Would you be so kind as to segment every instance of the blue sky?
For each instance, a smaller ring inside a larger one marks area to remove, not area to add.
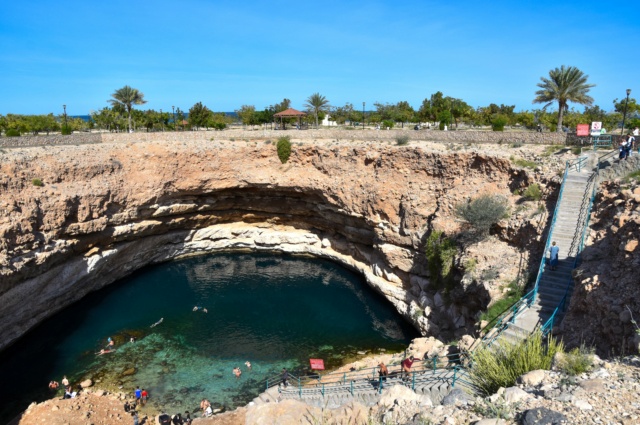
[[[640,98],[640,3],[636,1],[466,1],[444,2],[422,1],[333,1],[317,2],[265,1],[145,0],[96,2],[95,1],[4,1],[0,15],[0,114],[13,113],[27,114],[60,113],[65,103],[69,115],[82,115],[106,106],[112,92],[126,84],[141,90],[149,102],[142,107],[170,111],[172,105],[187,110],[199,100],[215,111],[232,111],[245,104],[263,108],[289,97],[293,107],[301,109],[307,97],[317,91],[328,98],[332,106],[342,106],[349,101],[359,110],[364,100],[369,111],[375,102],[390,103],[407,100],[415,109],[436,90],[477,107],[491,103],[516,105],[516,111],[541,107],[531,104],[538,81],[552,69],[561,65],[576,66],[589,76],[589,82],[597,85],[589,93],[604,110],[611,110],[613,98],[624,98],[626,88],[632,89],[632,97]]]

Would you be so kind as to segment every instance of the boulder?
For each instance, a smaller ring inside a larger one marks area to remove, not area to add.
[[[474,425],[507,425],[507,421],[503,419],[494,418],[490,418],[490,419],[485,418],[474,423]]]
[[[86,379],[80,383],[80,386],[83,388],[88,388],[92,386],[93,384],[92,380],[90,379]]]
[[[517,387],[510,387],[505,389],[504,396],[506,402],[511,404],[516,403],[522,400],[533,397],[530,394],[521,389]]]
[[[527,373],[519,377],[518,381],[522,384],[529,387],[535,387],[539,385],[544,381],[546,374],[545,370],[535,370]]]
[[[455,405],[457,406],[462,405],[466,405],[474,401],[473,397],[462,390],[458,388],[454,388],[443,398],[442,403],[444,405]]]
[[[522,417],[522,425],[558,425],[567,423],[567,418],[562,414],[558,412],[542,407],[525,411]]]

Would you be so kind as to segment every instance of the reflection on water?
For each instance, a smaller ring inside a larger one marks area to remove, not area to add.
[[[88,377],[100,381],[99,385],[131,391],[138,385],[150,391],[152,403],[168,411],[194,410],[204,397],[230,408],[248,402],[259,393],[266,378],[278,374],[283,367],[295,372],[306,373],[309,358],[323,358],[328,367],[339,366],[346,357],[356,356],[357,351],[400,350],[417,333],[396,315],[391,305],[367,287],[360,276],[333,263],[324,260],[267,254],[226,254],[204,257],[196,257],[147,268],[108,288],[92,295],[54,317],[0,356],[0,382],[11,382],[17,385],[0,385],[0,399],[20,400],[3,405],[0,411],[0,423],[5,422],[32,400],[50,397],[45,385],[51,380],[60,380],[64,373],[76,382]],[[100,356],[94,354],[105,347],[108,336],[116,340],[117,352]],[[244,371],[238,380],[232,373],[234,366]],[[206,308],[208,312],[193,311],[194,306]],[[244,363],[251,360],[252,369],[248,370]],[[163,322],[151,328],[161,317]],[[138,342],[128,342],[133,335]]]

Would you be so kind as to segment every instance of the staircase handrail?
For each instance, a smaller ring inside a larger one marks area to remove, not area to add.
[[[490,321],[480,332],[481,337],[481,344],[491,345],[509,325],[514,322],[517,316],[521,311],[521,307],[526,303],[527,307],[534,303],[536,299],[540,281],[543,273],[546,261],[546,253],[548,250],[551,242],[551,238],[558,214],[557,214],[562,198],[569,170],[574,166],[579,171],[588,157],[584,156],[571,160],[566,161],[561,185],[545,244],[536,279],[533,289]],[[483,333],[490,325],[492,329]]]
[[[325,374],[316,374],[301,376],[296,376],[289,374],[289,385],[296,385],[301,388],[308,386],[320,384],[325,384],[346,383],[352,381],[368,380],[375,379],[377,375],[378,366],[355,371],[345,372],[329,372]],[[466,361],[466,353],[461,352],[442,356],[434,356],[431,358],[413,362],[412,370],[418,372],[432,372],[434,375],[437,371],[450,370]],[[266,379],[264,387],[268,389],[282,384],[282,375],[278,374]],[[402,364],[387,365],[390,374],[402,372]]]
[[[589,224],[592,207],[597,193],[599,178],[599,172],[602,167],[602,163],[610,157],[616,154],[616,150],[603,155],[598,158],[597,166],[595,172],[591,175],[592,183],[592,188],[586,213],[585,223],[584,224],[581,232],[580,241],[574,260],[573,269],[575,269],[579,263],[584,245],[584,241],[587,229]],[[566,307],[566,302],[573,285],[573,276],[570,276],[564,295],[558,305],[554,310],[552,314],[545,324],[540,328],[544,336],[553,329],[556,318],[561,310],[564,311]]]

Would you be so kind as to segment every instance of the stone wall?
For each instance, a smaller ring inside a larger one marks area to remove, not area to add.
[[[567,137],[564,133],[542,133],[521,131],[515,132],[469,131],[412,130],[406,129],[378,130],[371,129],[359,130],[332,129],[304,130],[251,130],[235,129],[216,131],[156,132],[152,133],[138,132],[130,134],[126,133],[75,133],[69,136],[55,135],[24,136],[20,137],[0,138],[0,147],[19,147],[53,145],[72,145],[92,143],[115,143],[168,141],[172,142],[242,140],[275,140],[283,136],[288,136],[295,141],[335,140],[340,141],[394,141],[401,136],[409,136],[410,140],[417,141],[480,143],[500,143],[547,144],[565,144]]]
[[[102,134],[98,133],[77,133],[67,136],[59,134],[49,135],[30,135],[18,137],[4,137],[0,138],[0,148],[22,147],[41,146],[64,145],[74,145],[85,144],[102,143]]]

